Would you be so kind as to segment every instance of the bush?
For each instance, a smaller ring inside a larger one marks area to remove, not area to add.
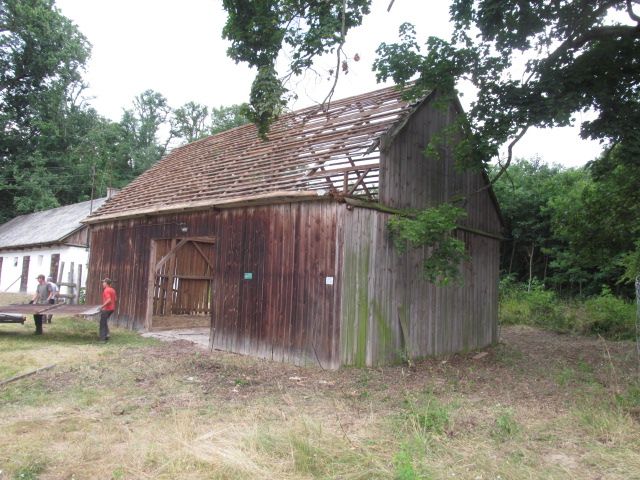
[[[584,302],[585,315],[580,326],[580,332],[588,334],[599,334],[607,338],[618,340],[635,338],[635,319],[636,309],[634,304],[615,297],[606,286],[600,296],[591,298]]]
[[[530,291],[522,284],[515,284],[508,281],[500,284],[500,320],[502,324],[527,324],[564,332],[569,331],[569,325],[561,304],[553,291],[547,290],[539,283],[533,283]]]
[[[560,299],[552,290],[546,290],[538,283],[534,283],[530,292],[524,284],[518,284],[508,278],[500,282],[500,298],[499,319],[502,324],[524,324],[543,328],[562,333],[571,332],[594,335],[599,334],[608,339],[619,340],[635,338],[635,304],[616,297],[605,287],[599,296],[590,298],[582,302]]]

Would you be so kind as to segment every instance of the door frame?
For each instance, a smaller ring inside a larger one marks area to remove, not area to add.
[[[210,267],[213,274],[214,267],[198,245],[198,243],[203,243],[216,244],[215,237],[203,236],[197,236],[195,237],[163,238],[154,238],[150,239],[149,258],[149,271],[147,287],[147,303],[145,315],[144,326],[145,330],[150,331],[152,327],[154,291],[156,277],[158,271],[166,262],[171,260],[175,256],[176,252],[189,243],[193,243],[196,249]],[[157,241],[168,240],[175,242],[167,254],[164,255],[161,259],[157,259]],[[213,275],[210,280],[213,284]]]

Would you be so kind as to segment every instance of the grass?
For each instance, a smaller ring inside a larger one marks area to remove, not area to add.
[[[481,359],[473,359],[474,353],[421,361],[411,368],[400,366],[375,369],[346,369],[335,372],[273,363],[231,354],[202,352],[186,342],[162,343],[144,339],[131,332],[114,329],[110,344],[97,344],[97,323],[83,320],[54,318],[42,337],[32,335],[33,325],[0,325],[0,379],[54,363],[56,367],[0,387],[0,479],[174,479],[236,479],[259,478],[300,479],[460,479],[579,478],[633,479],[640,473],[640,388],[635,375],[634,345],[630,342],[609,342],[598,338],[556,334],[530,327],[503,327],[502,342]]]

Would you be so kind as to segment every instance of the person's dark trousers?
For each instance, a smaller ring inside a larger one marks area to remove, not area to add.
[[[39,335],[43,334],[43,319],[44,315],[33,315],[35,326],[35,335]]]
[[[105,341],[109,339],[109,334],[108,319],[113,314],[113,310],[108,311],[102,309],[100,318],[99,337],[101,341]]]

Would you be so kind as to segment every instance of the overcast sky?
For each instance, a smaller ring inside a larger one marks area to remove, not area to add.
[[[214,108],[248,101],[253,72],[245,66],[236,64],[226,56],[227,42],[220,37],[226,17],[221,0],[66,0],[56,0],[56,4],[63,14],[76,23],[92,45],[92,53],[85,76],[91,103],[103,116],[119,121],[123,108],[129,108],[134,97],[147,89],[152,89],[164,95],[172,107],[178,107],[191,100]],[[448,21],[448,0],[396,0],[390,12],[386,12],[390,0],[374,0],[372,14],[367,17],[363,26],[349,33],[346,52],[349,56],[359,55],[360,62],[351,61],[349,74],[341,77],[335,98],[359,94],[379,88],[371,68],[377,46],[383,41],[392,42],[397,38],[398,26],[406,20],[416,24],[419,40],[433,34],[447,39],[451,30]],[[515,155],[522,157],[540,156],[546,163],[560,163],[566,166],[581,165],[596,157],[600,151],[598,143],[580,140],[576,127],[530,132],[516,147]],[[291,108],[301,108],[322,101],[330,87],[327,70],[333,67],[333,58],[327,58],[303,78],[294,81],[289,87],[300,97]],[[465,106],[470,99],[462,97]]]

